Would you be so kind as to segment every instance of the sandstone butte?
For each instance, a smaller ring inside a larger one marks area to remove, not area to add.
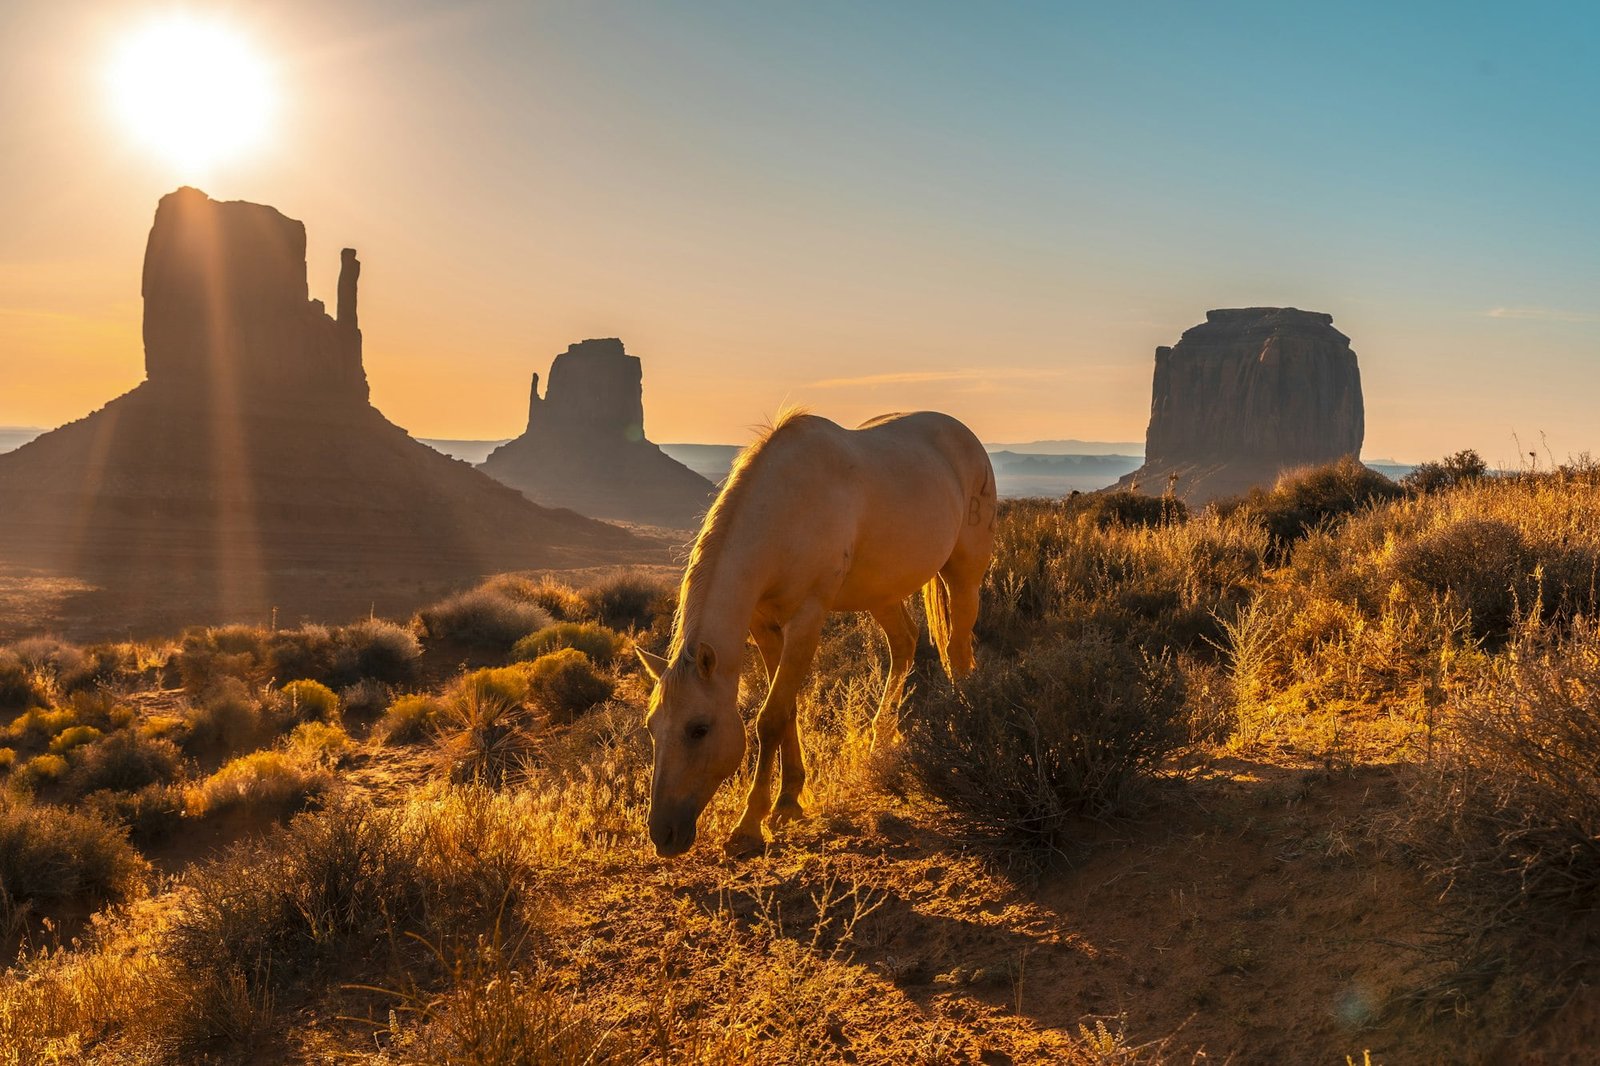
[[[594,517],[682,529],[698,527],[715,494],[715,485],[668,455],[645,437],[641,359],[626,352],[621,339],[590,339],[571,345],[551,363],[547,394],[540,397],[538,373],[533,375],[526,432],[493,451],[479,468],[541,504],[567,508]]]
[[[1359,367],[1348,337],[1333,327],[1331,315],[1292,308],[1211,309],[1205,322],[1185,331],[1176,345],[1156,349],[1151,411],[1144,466],[1119,480],[1118,487],[1159,495],[1171,484],[1176,495],[1193,505],[1273,484],[1283,471],[1359,455],[1364,435],[1364,410]]]
[[[652,556],[656,549],[624,530],[566,511],[541,507],[483,474],[414,440],[370,404],[357,311],[359,264],[354,249],[343,250],[335,315],[308,294],[305,226],[267,205],[213,201],[199,190],[184,187],[160,199],[147,247],[143,271],[145,381],[103,408],[0,457],[0,559],[123,584],[140,575],[150,597],[180,579],[212,588],[218,608],[258,609],[286,576],[316,581],[318,573],[403,575],[409,578],[463,577],[502,569],[590,565]]]

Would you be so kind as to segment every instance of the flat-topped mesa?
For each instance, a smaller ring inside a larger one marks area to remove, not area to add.
[[[606,337],[573,343],[552,362],[546,394],[541,401],[538,396],[538,374],[534,374],[528,431],[635,443],[644,441],[642,393],[642,366],[639,358],[626,353],[622,340]]]
[[[338,295],[339,320],[328,316],[321,301],[308,299],[305,226],[264,204],[214,201],[199,190],[187,186],[161,198],[147,245],[143,272],[145,372],[152,391],[168,401],[227,405],[290,402],[297,404],[366,404],[368,391],[355,312],[359,263],[352,248],[344,250]]]
[[[1210,310],[1204,322],[1185,331],[1176,346],[1157,348],[1145,465],[1120,483],[1158,493],[1166,490],[1169,475],[1178,475],[1177,492],[1194,503],[1269,483],[1283,470],[1359,454],[1364,434],[1364,408],[1359,368],[1348,337],[1333,327],[1331,315],[1292,308],[1257,307]]]
[[[1207,321],[1186,331],[1176,346],[1157,348],[1151,414],[1146,451],[1147,461],[1240,458],[1267,459],[1287,465],[1323,462],[1358,453],[1364,436],[1364,412],[1359,369],[1348,338],[1332,326],[1332,315],[1289,308],[1245,308],[1208,311]]]
[[[610,338],[576,342],[552,361],[546,393],[540,397],[538,373],[532,376],[527,430],[520,436],[495,450],[480,468],[541,504],[568,508],[590,516],[681,528],[696,526],[715,493],[713,484],[661,451],[644,437],[641,360],[626,353],[621,340]]]

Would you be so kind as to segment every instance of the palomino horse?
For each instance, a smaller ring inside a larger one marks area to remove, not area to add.
[[[747,745],[737,697],[745,636],[753,637],[769,677],[769,692],[757,719],[758,761],[743,817],[724,847],[733,855],[757,852],[766,846],[761,823],[799,817],[806,771],[796,723],[796,697],[815,654],[828,612],[868,611],[884,630],[890,650],[889,676],[874,721],[875,743],[893,738],[906,677],[913,663],[919,628],[906,599],[921,587],[930,631],[950,677],[960,680],[973,668],[972,631],[978,611],[980,585],[991,558],[997,490],[989,458],[976,436],[958,420],[936,412],[884,415],[850,431],[822,417],[792,412],[741,455],[702,526],[683,579],[673,641],[667,658],[641,656],[656,682],[647,722],[655,746],[649,832],[660,856],[678,855],[693,845],[698,818],[720,784],[739,768]],[[781,787],[775,811],[770,797],[774,756],[781,752]]]

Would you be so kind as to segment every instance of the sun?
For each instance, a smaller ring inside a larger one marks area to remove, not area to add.
[[[202,178],[213,165],[240,157],[259,145],[267,134],[276,108],[276,94],[269,66],[245,36],[224,23],[174,15],[146,25],[123,39],[112,57],[106,78],[118,121],[131,136],[189,178]]]

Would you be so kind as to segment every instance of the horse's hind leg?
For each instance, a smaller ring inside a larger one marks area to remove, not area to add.
[[[899,710],[903,698],[906,679],[913,666],[918,636],[918,624],[908,602],[903,600],[870,613],[882,628],[888,641],[890,657],[888,678],[873,720],[872,747],[889,744],[898,736]]]
[[[819,642],[825,610],[819,603],[807,603],[783,628],[781,654],[764,704],[757,718],[758,755],[756,771],[741,820],[725,844],[725,851],[733,855],[754,854],[766,847],[761,824],[772,810],[771,773],[774,754],[783,748],[786,734],[795,731],[796,699]],[[795,795],[803,784],[803,766],[796,766],[798,784]],[[799,755],[797,734],[793,742],[794,755]],[[785,757],[785,771],[791,769],[789,759]],[[788,787],[787,772],[784,783]]]

